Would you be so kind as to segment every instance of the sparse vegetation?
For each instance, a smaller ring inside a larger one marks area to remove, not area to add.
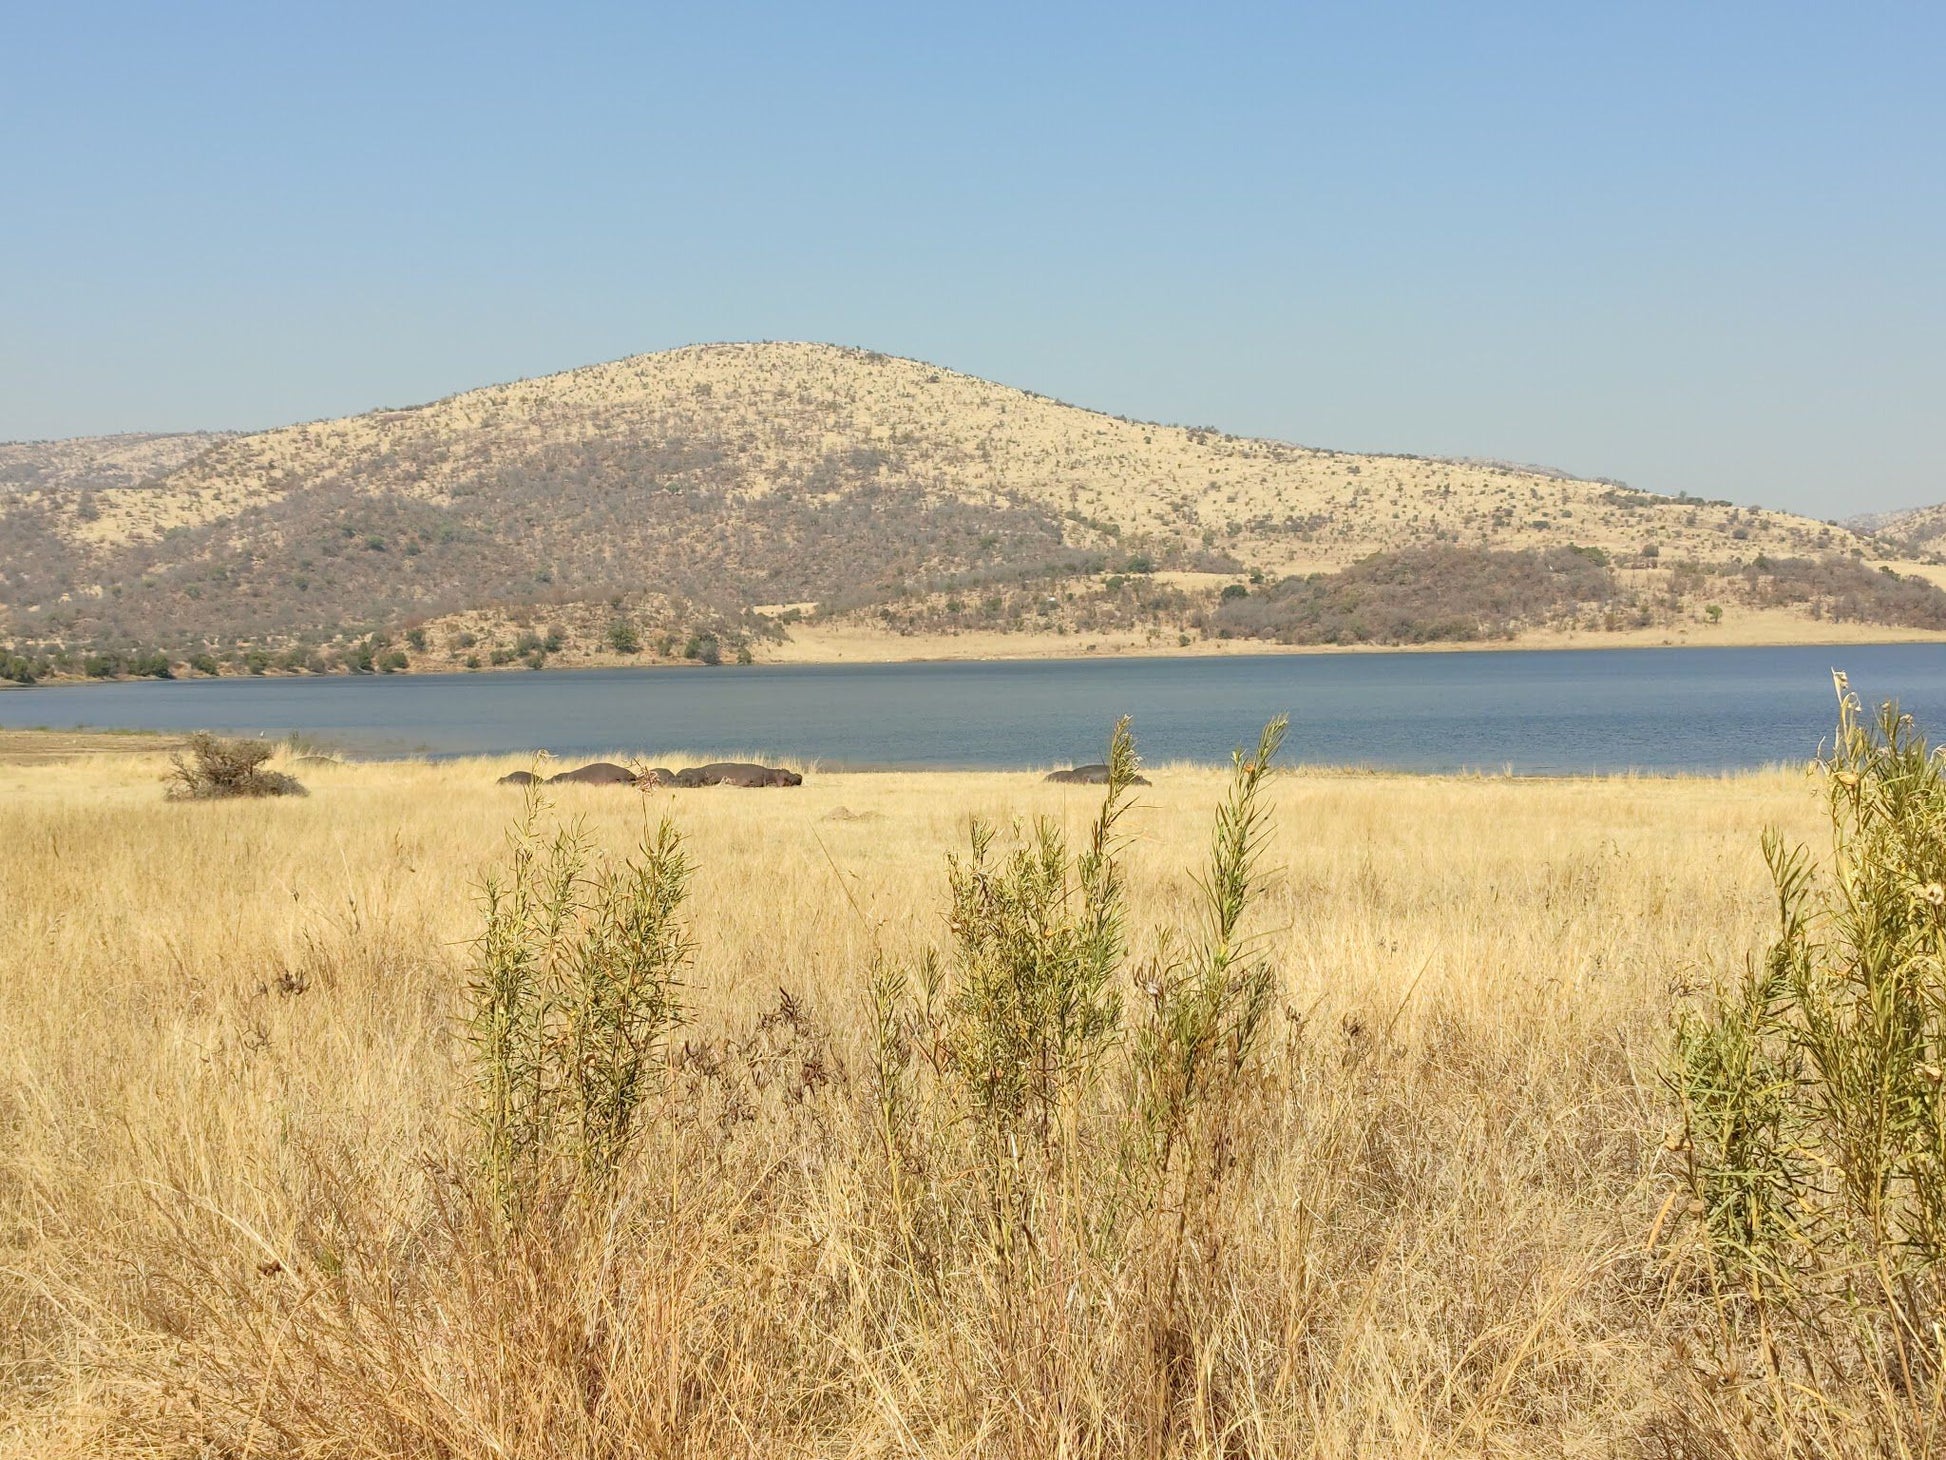
[[[640,800],[563,789],[564,823],[527,819],[506,851],[505,763],[348,765],[309,801],[170,807],[152,792],[160,753],[0,767],[0,1122],[0,1440],[24,1454],[555,1456],[617,1454],[1560,1455],[1856,1456],[1926,1452],[1932,1388],[1899,1367],[1926,1354],[1925,1125],[1838,1123],[1796,1013],[1773,1013],[1764,1060],[1801,1053],[1781,1158],[1814,1153],[1812,1176],[1762,1278],[1716,1236],[1762,1144],[1718,1160],[1706,1100],[1673,1071],[1720,1010],[1705,997],[1680,1045],[1671,1018],[1686,988],[1776,941],[1838,1031],[1894,1055],[1898,1113],[1929,1110],[1931,935],[1940,796],[1932,757],[1896,719],[1829,766],[1845,876],[1816,872],[1781,935],[1758,830],[1807,841],[1819,815],[1797,774],[1575,782],[1270,773],[1269,743],[1230,771],[1151,767],[1154,786],[1097,797],[1016,775],[816,777],[792,803],[716,800],[676,838]],[[1847,1195],[1850,1153],[1889,1152],[1884,1246]]]
[[[246,672],[251,651],[273,656],[265,672],[378,672],[357,646],[374,632],[400,638],[417,667],[449,667],[477,646],[447,641],[444,666],[412,635],[456,619],[483,638],[538,624],[545,663],[586,660],[623,606],[644,644],[709,623],[724,647],[763,643],[749,610],[782,602],[819,602],[826,619],[873,623],[890,608],[898,637],[989,627],[943,609],[1000,593],[1031,596],[1109,570],[1143,581],[1168,572],[1275,578],[1294,561],[1331,573],[1372,557],[1443,548],[1548,553],[1566,548],[1631,569],[1664,560],[1719,565],[1853,552],[1859,540],[1826,524],[1587,482],[1533,467],[1319,451],[1118,420],[911,362],[818,346],[770,345],[688,349],[341,422],[240,437],[0,446],[0,575],[0,643],[16,656],[44,652],[55,674],[78,673],[81,657],[157,647],[176,661],[209,649],[227,672]],[[1053,636],[1098,630],[1076,613],[1031,613],[1004,632]],[[1191,627],[1166,610],[1132,624],[1122,606],[1098,627],[1172,636]],[[1929,611],[1876,594],[1857,598],[1870,621],[1908,624]],[[1440,623],[1446,605],[1411,605],[1394,629]],[[1776,603],[1795,612],[1834,594],[1815,587]],[[829,441],[830,422],[853,423],[858,440]],[[1244,636],[1279,638],[1253,621]]]
[[[191,736],[185,752],[172,755],[167,796],[173,800],[207,800],[305,795],[305,788],[290,774],[264,769],[277,747],[269,742],[225,740],[203,731]]]

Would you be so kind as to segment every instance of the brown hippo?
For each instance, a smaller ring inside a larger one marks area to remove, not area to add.
[[[1108,784],[1110,769],[1107,764],[1088,764],[1065,770],[1058,770],[1050,773],[1043,779],[1051,783],[1094,785]],[[1130,784],[1147,786],[1152,783],[1146,778],[1138,774],[1131,778]]]
[[[610,762],[596,762],[548,778],[548,783],[571,783],[589,785],[634,785],[637,780],[636,773],[623,766]]]
[[[679,787],[692,788],[716,785],[744,787],[794,787],[802,784],[802,775],[785,769],[766,767],[751,763],[713,763],[701,766],[686,768],[675,773],[673,783]]]
[[[657,766],[644,771],[638,779],[638,783],[645,789],[674,786],[677,782],[677,773],[666,767]]]
[[[543,778],[533,772],[525,770],[517,770],[498,779],[496,784],[524,786],[541,783]]]

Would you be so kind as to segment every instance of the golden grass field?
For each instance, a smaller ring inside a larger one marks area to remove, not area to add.
[[[895,1278],[870,1082],[868,968],[945,943],[946,854],[964,846],[967,815],[1056,817],[1079,838],[1100,793],[1015,773],[814,775],[794,791],[559,790],[556,807],[618,853],[668,810],[694,856],[691,1059],[658,1098],[632,1175],[598,1219],[493,1250],[464,1202],[469,1083],[460,1023],[480,879],[500,860],[521,795],[493,784],[510,760],[306,767],[306,800],[166,803],[158,752],[72,755],[0,765],[0,1456],[1195,1455],[1712,1455],[1792,1453],[1718,1346],[1710,1303],[1680,1259],[1687,1239],[1662,1143],[1674,1117],[1661,1074],[1678,1003],[1764,946],[1774,914],[1758,838],[1770,824],[1816,844],[1821,812],[1803,773],[1566,781],[1291,773],[1274,779],[1268,887],[1250,917],[1279,980],[1235,1198],[1204,1234],[1186,1345],[1167,1360],[1175,1418],[1143,1428],[1160,1361],[1139,1344],[1146,1288],[1077,1254],[1046,1254],[1037,1287],[943,1247],[918,1285]],[[1125,823],[1136,965],[1163,925],[1190,926],[1222,772],[1162,766]],[[1846,1396],[1831,1393],[1830,1427],[1798,1454],[1837,1445]],[[802,1004],[797,1023],[771,1018],[783,989]]]

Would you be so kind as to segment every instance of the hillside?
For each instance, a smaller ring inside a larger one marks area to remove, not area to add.
[[[1862,515],[1848,520],[1846,525],[1853,530],[1871,537],[1883,548],[1905,556],[1922,559],[1939,559],[1946,550],[1946,502],[1893,512]]]
[[[11,493],[47,493],[50,499],[80,510],[90,494],[105,491],[119,492],[156,483],[214,444],[231,438],[233,433],[194,432],[186,433],[136,433],[30,442],[0,442],[0,499]]]
[[[767,652],[805,622],[915,640],[982,632],[1031,638],[1086,634],[1178,648],[1227,633],[1293,642],[1400,641],[1339,604],[1310,616],[1339,638],[1292,638],[1287,615],[1238,615],[1235,598],[1393,554],[1407,578],[1529,582],[1541,592],[1443,598],[1435,638],[1505,637],[1548,627],[1645,628],[1674,614],[1703,615],[1672,577],[1843,558],[1869,545],[1847,530],[1789,514],[1662,496],[1537,468],[1338,452],[1116,418],[918,362],[820,344],[735,344],[692,347],[464,393],[425,405],[230,437],[123,437],[0,449],[0,629],[20,653],[159,645],[171,654],[332,666],[355,642],[455,663],[522,657],[679,656],[707,639]],[[1769,581],[1690,583],[1703,596],[1815,617],[1873,618],[1878,585],[1855,575],[1776,596]],[[1563,599],[1536,563],[1573,547],[1605,575]],[[1914,619],[1904,602],[1881,621],[1946,628],[1945,598]]]

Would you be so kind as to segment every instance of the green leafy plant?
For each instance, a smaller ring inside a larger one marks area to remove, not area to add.
[[[967,852],[948,861],[950,944],[908,974],[876,959],[869,984],[880,1141],[897,1231],[887,1251],[903,1269],[915,1321],[943,1312],[980,1315],[986,1350],[1022,1392],[1060,1392],[1099,1344],[1137,1335],[1146,1381],[1128,1394],[1135,1407],[1119,1420],[1160,1454],[1178,1441],[1195,1382],[1186,1359],[1217,1319],[1235,1216],[1229,1196],[1250,1173],[1259,1043],[1273,1003],[1274,968],[1245,923],[1262,884],[1258,866],[1270,824],[1264,788],[1286,726],[1281,718],[1266,727],[1253,752],[1236,754],[1229,791],[1217,811],[1198,924],[1164,931],[1154,957],[1130,961],[1130,890],[1118,856],[1139,764],[1126,719],[1111,736],[1105,797],[1078,850],[1050,817],[1016,829],[1006,851],[994,826],[974,819]],[[1038,1445],[1071,1418],[1051,1411],[1024,1423]],[[971,1289],[944,1298],[941,1283],[967,1280]]]
[[[1768,1365],[1781,1381],[1806,1362],[1867,1373],[1900,1418],[1938,1439],[1946,1414],[1946,971],[1946,766],[1895,703],[1868,720],[1840,674],[1836,741],[1821,767],[1832,832],[1828,863],[1769,834],[1764,844],[1778,899],[1779,935],[1761,962],[1678,1026],[1676,1080],[1687,1124],[1676,1143],[1712,1270],[1761,1334]]]
[[[546,804],[532,792],[510,839],[510,866],[486,878],[482,894],[484,921],[469,989],[480,1137],[487,1174],[502,1210],[513,1212],[562,1182],[592,1196],[611,1186],[637,1133],[643,1103],[658,1085],[668,1036],[683,1023],[682,976],[693,948],[680,914],[693,870],[674,824],[666,819],[619,863],[599,858],[585,829],[578,821],[544,836],[539,825]]]

